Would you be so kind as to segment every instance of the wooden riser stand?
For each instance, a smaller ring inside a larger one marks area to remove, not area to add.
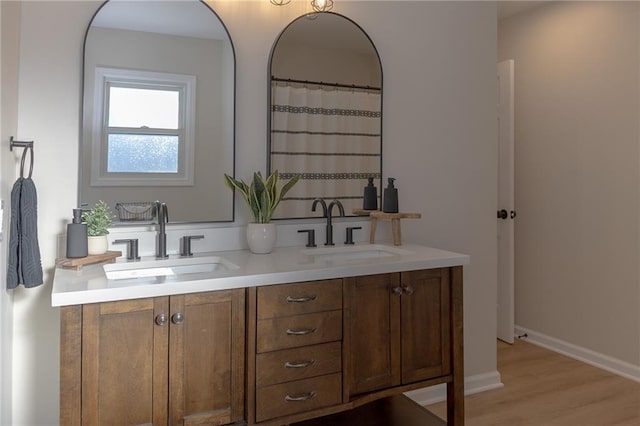
[[[360,209],[354,209],[353,213],[360,216],[369,216],[371,220],[370,237],[369,241],[372,245],[375,241],[375,237],[378,219],[391,221],[393,242],[394,245],[398,246],[402,244],[401,237],[401,224],[400,220],[405,218],[420,219],[421,217],[421,213],[387,213],[380,211],[372,211]]]

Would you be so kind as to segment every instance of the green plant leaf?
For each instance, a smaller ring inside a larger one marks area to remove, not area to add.
[[[276,207],[280,202],[282,198],[293,186],[300,178],[299,174],[295,176],[281,188],[279,188],[279,172],[276,170],[264,179],[260,171],[254,173],[249,185],[224,173],[225,182],[231,189],[240,191],[244,198],[249,208],[255,223],[268,223],[271,219]]]
[[[274,210],[282,199],[292,188],[296,183],[300,180],[301,176],[299,173],[298,175],[296,175],[287,182],[282,188],[278,197],[277,203],[273,206]]]
[[[112,224],[112,222],[115,217],[106,203],[101,200],[92,209],[84,212],[81,219],[87,224],[87,232],[88,236],[103,236],[109,234],[109,228]]]

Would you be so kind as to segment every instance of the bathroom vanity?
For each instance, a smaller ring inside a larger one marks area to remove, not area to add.
[[[244,251],[222,252],[197,255],[190,259],[119,261],[106,269],[101,265],[91,265],[80,271],[56,269],[52,297],[53,306],[61,306],[61,425],[140,424],[224,425],[229,424],[287,425],[355,409],[362,410],[365,404],[411,390],[439,384],[447,384],[448,425],[464,425],[463,377],[462,265],[469,263],[468,256],[420,246],[361,245],[313,249],[279,248],[269,255],[257,255]],[[201,265],[216,263],[220,266],[207,269]]]

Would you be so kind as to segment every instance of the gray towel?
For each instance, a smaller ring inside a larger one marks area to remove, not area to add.
[[[37,235],[37,197],[35,185],[31,178],[20,177],[14,185],[11,194],[11,217],[8,264],[7,269],[7,288],[12,289],[23,283],[26,288],[36,287],[43,283],[43,273]]]

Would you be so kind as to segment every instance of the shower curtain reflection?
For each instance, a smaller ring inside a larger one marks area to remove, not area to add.
[[[310,217],[311,200],[317,197],[341,200],[348,215],[355,208],[362,208],[363,189],[369,176],[380,180],[381,160],[380,128],[381,102],[380,89],[362,89],[317,83],[309,84],[297,84],[272,81],[270,169],[279,171],[284,180],[301,173],[302,178],[283,200],[277,213],[278,218]]]

